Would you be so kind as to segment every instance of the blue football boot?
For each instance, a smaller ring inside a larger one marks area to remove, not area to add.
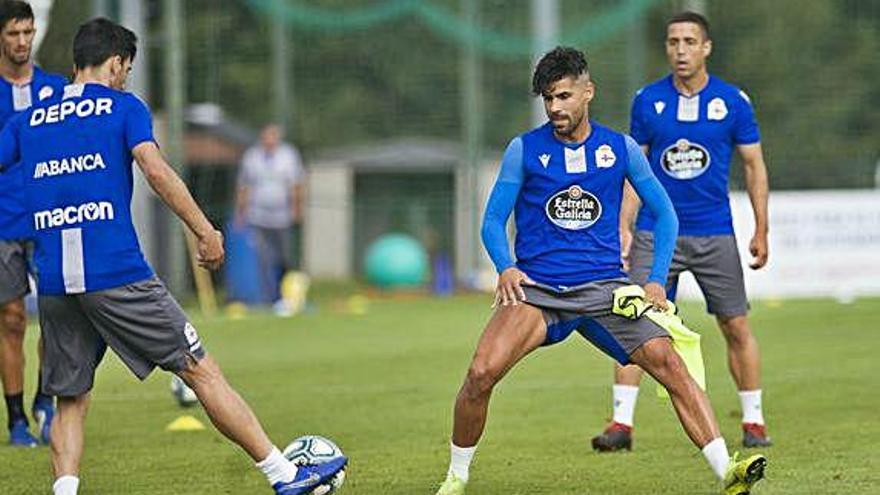
[[[348,461],[347,457],[341,457],[325,463],[313,465],[303,465],[298,468],[296,476],[292,481],[285,483],[276,483],[272,487],[275,491],[276,495],[306,495],[311,493],[314,489],[330,482],[340,471],[344,469]]]
[[[27,420],[22,419],[15,420],[10,428],[10,437],[9,442],[12,446],[21,447],[36,447],[38,443],[36,438],[29,432]]]
[[[40,441],[45,445],[50,444],[50,434],[52,421],[55,413],[54,402],[52,398],[43,396],[45,398],[38,399],[33,403],[32,413],[38,428]]]

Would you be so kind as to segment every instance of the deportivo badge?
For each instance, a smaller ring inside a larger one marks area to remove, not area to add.
[[[54,92],[54,89],[50,86],[44,86],[39,90],[38,97],[40,101],[44,100],[52,96]]]
[[[728,112],[726,105],[723,99],[719,97],[716,97],[709,102],[707,109],[707,118],[710,120],[723,120],[727,116]]]
[[[705,147],[682,138],[673,145],[664,150],[661,157],[661,168],[670,176],[677,179],[692,179],[704,173],[708,168],[711,162],[711,158]]]
[[[550,197],[545,206],[545,213],[552,223],[567,230],[581,230],[589,227],[596,223],[602,212],[601,204],[596,196],[577,185],[573,185],[568,188],[557,193]]]
[[[603,144],[596,149],[594,154],[596,163],[599,168],[609,168],[613,166],[616,161],[616,156],[613,151],[610,145],[606,144]]]

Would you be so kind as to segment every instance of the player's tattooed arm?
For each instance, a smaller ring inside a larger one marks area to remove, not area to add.
[[[749,249],[753,258],[749,265],[753,269],[759,269],[766,265],[769,254],[768,232],[769,228],[768,213],[769,180],[760,142],[749,144],[742,144],[737,146],[737,150],[742,160],[746,187],[753,210],[755,222],[755,230],[749,245]]]
[[[153,141],[146,141],[139,144],[132,150],[135,160],[143,172],[150,186],[163,201],[190,229],[195,234],[198,241],[198,260],[201,266],[212,270],[219,268],[225,257],[222,234],[214,228],[195,201],[187,187],[174,170],[170,167]]]

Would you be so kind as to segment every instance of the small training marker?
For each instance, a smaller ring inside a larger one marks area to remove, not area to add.
[[[177,418],[166,427],[166,431],[174,432],[181,431],[197,431],[204,430],[205,428],[204,424],[194,417],[189,415],[185,415]]]

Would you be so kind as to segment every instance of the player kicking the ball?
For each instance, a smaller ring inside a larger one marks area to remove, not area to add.
[[[296,467],[271,442],[249,407],[226,381],[214,360],[207,354],[195,328],[144,260],[131,219],[132,160],[137,162],[154,191],[197,236],[199,263],[214,270],[225,260],[221,234],[212,227],[184,184],[162,157],[153,138],[150,110],[135,96],[122,91],[136,53],[136,36],[130,30],[104,19],[95,19],[81,26],[73,42],[75,81],[50,104],[33,107],[11,120],[0,137],[0,166],[25,166],[25,211],[33,220],[36,262],[39,275],[39,315],[44,339],[43,384],[46,391],[58,397],[58,409],[51,433],[52,462],[56,479],[53,488],[55,495],[77,494],[79,466],[84,447],[84,423],[96,369],[109,345],[134,374],[143,379],[157,366],[179,375],[195,392],[214,425],[255,460],[278,495],[306,494],[331,480],[348,462],[344,457],[320,465]]]
[[[668,332],[646,317],[627,318],[613,312],[621,303],[621,288],[633,289],[620,267],[619,216],[625,178],[656,217],[654,263],[644,288],[644,299],[658,309],[666,309],[665,283],[675,245],[678,223],[670,201],[638,146],[631,138],[589,120],[588,108],[595,92],[583,53],[572,48],[557,48],[543,56],[533,73],[533,92],[542,97],[549,122],[512,140],[504,154],[499,175],[489,199],[482,229],[483,242],[500,275],[496,293],[496,310],[483,332],[455,404],[450,466],[446,478],[436,495],[463,495],[469,476],[469,467],[486,422],[489,400],[494,386],[519,361],[540,346],[559,343],[575,330],[621,364],[637,363],[667,389],[679,419],[692,442],[699,447],[715,474],[724,482],[724,494],[745,494],[763,475],[766,459],[759,454],[741,461],[731,459],[708,400],[673,349]],[[505,225],[514,210],[516,222],[516,264],[510,257]]]

